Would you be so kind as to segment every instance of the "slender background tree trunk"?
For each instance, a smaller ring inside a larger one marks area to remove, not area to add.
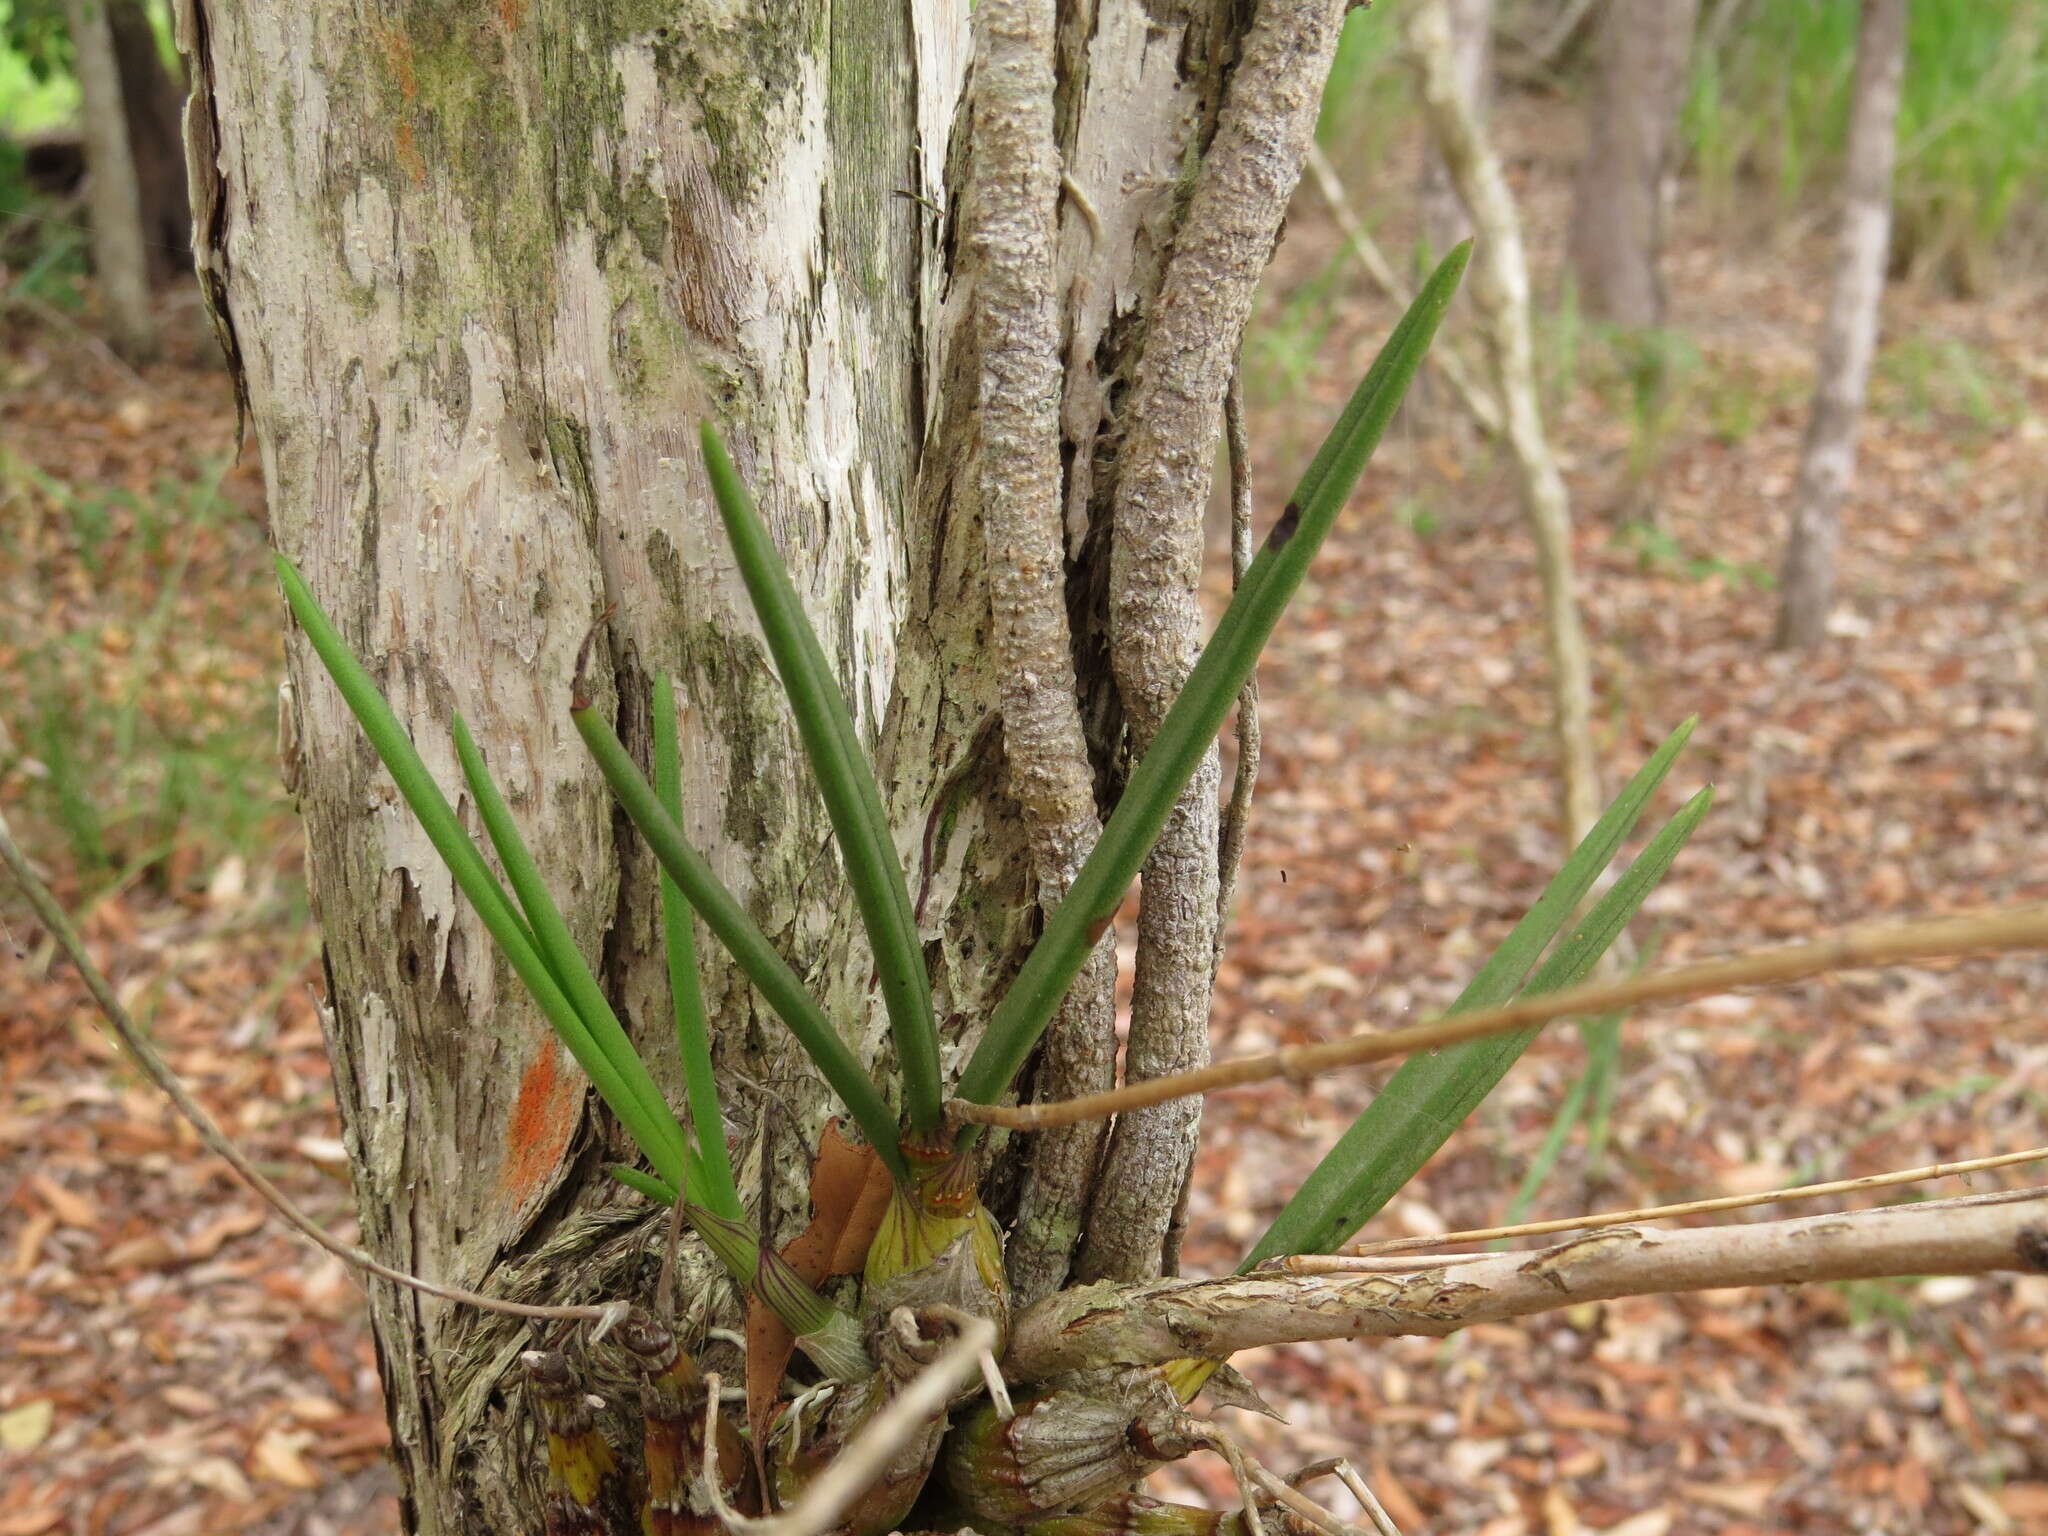
[[[140,0],[109,0],[108,11],[130,152],[136,178],[145,255],[153,272],[164,278],[190,274],[190,216],[182,133],[184,86],[165,61],[155,29]]]
[[[1591,734],[1591,662],[1577,601],[1568,494],[1544,431],[1536,388],[1528,273],[1517,212],[1494,151],[1468,107],[1458,84],[1445,0],[1410,0],[1400,13],[1404,47],[1416,76],[1430,131],[1478,231],[1470,282],[1501,405],[1504,427],[1542,583],[1555,734],[1559,749],[1561,816],[1567,846],[1575,845],[1598,817],[1602,803],[1597,756]]]
[[[106,0],[65,0],[65,16],[72,40],[83,105],[83,128],[87,151],[87,196],[91,219],[91,244],[94,266],[116,348],[133,362],[154,356],[157,342],[149,301],[149,265],[140,198]]]
[[[1662,323],[1665,297],[1659,270],[1666,188],[1699,0],[1608,0],[1600,19],[1585,150],[1578,175],[1569,251],[1582,305],[1588,314],[1625,326],[1652,327]]]
[[[1494,0],[1446,0],[1446,15],[1451,35],[1454,78],[1475,122],[1483,128],[1489,117],[1494,87]],[[1433,136],[1425,136],[1422,169],[1418,192],[1419,215],[1425,259],[1431,265],[1472,232],[1471,221]]]
[[[645,744],[650,680],[672,671],[684,703],[684,789],[689,830],[868,1059],[886,1056],[887,1038],[827,825],[712,512],[693,443],[698,419],[717,418],[786,555],[874,756],[907,868],[948,1044],[965,1046],[1037,928],[1034,864],[1007,780],[978,470],[976,253],[961,231],[968,7],[928,0],[891,8],[813,3],[735,13],[701,0],[622,10],[549,0],[358,13],[305,4],[224,7],[184,0],[197,259],[257,429],[276,538],[367,661],[444,786],[460,783],[446,731],[453,712],[468,720],[571,924],[677,1102],[652,864],[621,826],[567,719],[574,653],[596,620],[604,700],[629,744]],[[288,701],[330,986],[330,1046],[367,1246],[395,1266],[468,1286],[560,1300],[648,1293],[660,1225],[601,1173],[618,1137],[490,947],[306,649],[292,642]],[[1055,132],[1064,168],[1056,234],[1067,572],[1085,739],[1101,784],[1119,781],[1124,718],[1108,666],[1107,566],[1118,494],[1117,403],[1143,385],[1145,320],[1240,55],[1250,8],[1169,3],[1060,14]],[[505,1376],[528,1330],[379,1286],[371,1298],[410,1530],[534,1530],[532,1427]],[[804,1178],[828,1097],[734,970],[708,945],[702,954],[737,1159],[776,1241],[804,1219]],[[1087,1224],[1094,1159],[1014,1143],[985,1184],[1001,1211],[1030,1206],[1033,1285],[1058,1285]],[[1114,1069],[1110,977],[1070,1011],[1062,1093]],[[1187,1151],[1152,1151],[1135,1192],[1170,1211]],[[1155,1228],[1148,1256],[1125,1234],[1108,1270],[1158,1271],[1165,1233]],[[1289,55],[1318,92],[1328,39]],[[1158,638],[1190,655],[1194,614],[1176,614]],[[1329,39],[1341,6],[1315,0]],[[1177,513],[1199,531],[1201,496]]]
[[[1815,392],[1801,457],[1781,583],[1781,604],[1773,643],[1780,649],[1812,647],[1823,638],[1833,598],[1841,506],[1853,477],[1860,418],[1876,347],[1891,232],[1891,186],[1896,147],[1896,121],[1904,69],[1907,14],[1905,0],[1863,0],[1848,145],[1845,196],[1835,283],[1822,332]]]

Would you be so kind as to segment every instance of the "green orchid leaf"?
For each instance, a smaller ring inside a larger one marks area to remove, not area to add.
[[[1472,1041],[1427,1055],[1409,1058],[1298,1190],[1239,1268],[1242,1273],[1277,1255],[1330,1252],[1347,1240],[1409,1181],[1475,1109],[1539,1032],[1532,1030]],[[1711,804],[1711,790],[1702,790],[1662,829],[1628,871],[1547,959],[1525,990],[1519,984],[1533,962],[1605,868],[1691,730],[1689,720],[1625,790],[1453,1007],[1451,1014],[1503,1003],[1523,989],[1530,994],[1559,990],[1584,980],[1667,870]]]
[[[698,968],[694,934],[695,914],[665,869],[659,876],[665,951],[678,1047],[694,1133],[705,1178],[702,1202],[720,1217],[738,1221],[743,1213],[730,1162]],[[672,679],[665,674],[655,681],[653,737],[656,794],[678,826],[682,819],[677,713]]]
[[[1458,286],[1471,250],[1467,241],[1442,262],[1394,330],[1266,540],[1126,788],[1093,851],[994,1013],[956,1091],[963,1100],[990,1104],[1008,1090],[1157,839],[1180,793],[1202,759],[1404,395]]]
[[[515,909],[466,832],[373,679],[346,644],[293,565],[280,555],[276,563],[287,601],[314,650],[463,893],[553,1029],[670,1187],[684,1187],[690,1160],[682,1130],[629,1045],[623,1061],[592,1035],[543,955],[535,934]]]
[[[881,1094],[817,1002],[675,823],[609,724],[580,696],[572,705],[572,719],[613,793],[672,880],[785,1024],[894,1174],[905,1177],[895,1118]]]
[[[458,713],[451,725],[459,760],[485,828],[523,912],[541,958],[571,1004],[591,1041],[633,1093],[640,1111],[636,1118],[620,1117],[649,1156],[648,1137],[659,1137],[680,1147],[684,1145],[679,1125],[576,945],[465,722]]]
[[[733,553],[769,647],[827,810],[874,958],[901,1070],[906,1118],[921,1139],[937,1131],[942,1105],[938,1039],[924,958],[904,873],[876,782],[858,738],[848,706],[779,553],[715,429],[707,422],[701,429],[703,451],[714,496]]]

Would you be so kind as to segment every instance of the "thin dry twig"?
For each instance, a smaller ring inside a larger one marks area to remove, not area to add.
[[[982,1351],[978,1361],[985,1387],[999,1418],[1006,1421],[1015,1416],[1014,1404],[992,1348]],[[957,1329],[964,1330],[976,1320],[974,1315],[952,1305],[941,1303],[927,1309],[930,1314],[952,1323]]]
[[[1444,0],[1410,0],[1394,13],[1432,138],[1478,236],[1467,281],[1490,358],[1506,444],[1515,465],[1523,509],[1535,544],[1550,664],[1553,722],[1560,752],[1559,785],[1567,845],[1576,845],[1599,816],[1603,800],[1592,732],[1591,660],[1579,610],[1568,493],[1545,433],[1537,389],[1530,318],[1530,281],[1516,205],[1499,160],[1460,83]]]
[[[1381,1240],[1349,1246],[1338,1256],[1294,1255],[1283,1262],[1292,1272],[1316,1272],[1313,1266],[1336,1259],[1384,1258],[1396,1255],[1418,1256],[1418,1250],[1647,1222],[1731,1210],[1772,1203],[1784,1203],[1960,1176],[2048,1159],[2048,1146],[2022,1151],[1808,1185],[1792,1186],[1750,1194],[1716,1197],[1654,1207],[1439,1234]]]
[[[1348,1458],[1335,1458],[1328,1466],[1366,1511],[1378,1536],[1403,1536],[1392,1516]],[[1297,1481],[1307,1481],[1310,1469],[1305,1469],[1303,1474],[1298,1475]]]
[[[1503,1006],[1452,1015],[1401,1029],[1363,1032],[1319,1044],[1259,1054],[1060,1103],[989,1107],[951,1100],[948,1111],[954,1121],[1032,1130],[1118,1114],[1132,1108],[1283,1078],[1302,1083],[1322,1072],[1512,1032],[1571,1016],[1594,1016],[1649,1004],[1691,1000],[1757,985],[1779,985],[1841,971],[1962,958],[1998,952],[2048,949],[2048,907],[2038,906],[1843,931],[1817,941],[1517,999]]]
[[[778,1516],[752,1519],[731,1508],[720,1492],[717,1464],[719,1376],[707,1372],[709,1412],[703,1456],[703,1481],[723,1525],[737,1536],[819,1536],[833,1527],[847,1508],[883,1474],[892,1459],[944,1410],[956,1389],[978,1371],[978,1357],[991,1351],[997,1338],[995,1326],[984,1318],[966,1318],[953,1341],[900,1390],[851,1442],[808,1483],[799,1499]]]
[[[1326,1536],[1359,1536],[1346,1522],[1301,1492],[1294,1482],[1274,1474],[1226,1432],[1212,1422],[1196,1420],[1191,1423],[1194,1432],[1202,1442],[1226,1458],[1242,1488],[1249,1483],[1313,1528],[1324,1532]],[[1254,1517],[1256,1499],[1247,1490],[1244,1501],[1249,1525]]]
[[[1401,280],[1393,266],[1356,213],[1336,169],[1320,145],[1311,143],[1306,164],[1308,171],[1347,244],[1371,281],[1389,300],[1405,309],[1413,300],[1413,289]],[[1442,376],[1485,437],[1498,437],[1503,429],[1499,404],[1471,374],[1458,352],[1441,336],[1425,355],[1424,365]]]
[[[1069,1370],[1159,1364],[1192,1356],[1219,1359],[1256,1346],[1346,1338],[1447,1335],[1465,1327],[1618,1297],[1749,1286],[1922,1275],[2048,1271],[2048,1188],[1939,1203],[1674,1231],[1613,1227],[1534,1253],[1493,1254],[1405,1274],[1299,1275],[1270,1270],[1219,1279],[1076,1287],[1038,1304],[1016,1322],[1004,1363],[1011,1380],[1038,1380]]]
[[[1266,1536],[1263,1518],[1259,1510],[1259,1487],[1253,1477],[1248,1453],[1226,1434],[1197,1430],[1205,1442],[1222,1456],[1230,1466],[1239,1491],[1243,1521],[1249,1536]]]
[[[191,1124],[208,1150],[223,1160],[267,1204],[304,1237],[353,1268],[442,1300],[523,1318],[596,1322],[604,1332],[624,1317],[630,1306],[622,1301],[596,1305],[548,1305],[519,1303],[427,1280],[386,1265],[363,1250],[336,1237],[307,1214],[255,1166],[254,1162],[232,1142],[136,1025],[89,954],[65,912],[35,872],[15,842],[4,817],[0,815],[0,858],[39,920],[76,969],[123,1051]]]

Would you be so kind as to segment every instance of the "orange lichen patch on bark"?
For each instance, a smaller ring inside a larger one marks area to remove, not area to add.
[[[508,32],[517,30],[523,19],[523,7],[519,0],[498,0],[498,13],[501,24]]]
[[[394,26],[380,29],[378,37],[403,99],[408,103],[415,101],[419,93],[417,73],[414,64],[411,38],[401,29]]]
[[[400,27],[386,27],[378,30],[377,37],[392,77],[407,108],[416,104],[419,94],[419,83],[412,41]],[[394,148],[399,163],[415,186],[423,185],[427,176],[424,161],[417,146],[415,131],[409,113],[400,113],[394,132]]]
[[[544,1040],[539,1051],[523,1075],[508,1130],[506,1155],[500,1178],[500,1189],[508,1201],[516,1205],[523,1204],[541,1188],[560,1161],[574,1132],[585,1085],[580,1073],[563,1071],[560,1045],[551,1038]]]
[[[401,118],[395,131],[395,148],[399,162],[416,187],[425,184],[426,170],[423,159],[417,147],[413,128],[410,119]]]

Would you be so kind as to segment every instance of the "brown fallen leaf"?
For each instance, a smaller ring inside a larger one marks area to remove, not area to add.
[[[92,1228],[98,1224],[99,1212],[96,1203],[87,1197],[68,1189],[45,1173],[38,1172],[30,1177],[29,1183],[59,1223],[69,1227]]]
[[[39,1211],[28,1217],[17,1235],[14,1254],[10,1265],[11,1273],[18,1278],[28,1275],[38,1262],[43,1244],[58,1225],[56,1216],[48,1211]]]
[[[1779,1486],[1777,1479],[1752,1479],[1744,1481],[1718,1484],[1681,1483],[1681,1492],[1692,1501],[1751,1518],[1762,1515]]]
[[[200,1389],[181,1383],[171,1383],[160,1389],[159,1395],[166,1403],[179,1412],[191,1417],[203,1417],[219,1412],[221,1404],[218,1399]]]
[[[1998,1493],[1998,1502],[2003,1512],[2028,1530],[2048,1530],[2048,1482],[2007,1483]]]
[[[308,1490],[319,1487],[322,1480],[320,1472],[304,1459],[303,1452],[318,1438],[313,1431],[273,1428],[261,1436],[251,1451],[249,1459],[250,1470],[258,1477],[293,1488]]]
[[[261,1226],[265,1218],[261,1207],[249,1206],[227,1212],[199,1229],[185,1244],[185,1256],[194,1262],[212,1258],[228,1240],[248,1234]]]
[[[1384,1459],[1375,1459],[1368,1484],[1384,1506],[1398,1528],[1404,1531],[1421,1530],[1428,1522],[1428,1517],[1414,1497]]]
[[[142,1270],[167,1268],[181,1261],[184,1253],[171,1238],[161,1233],[150,1233],[115,1244],[101,1255],[99,1267],[108,1271]]]
[[[0,1449],[13,1454],[24,1454],[36,1448],[46,1439],[54,1422],[55,1406],[50,1399],[37,1399],[0,1414]]]
[[[1666,1536],[1675,1522],[1675,1513],[1667,1506],[1631,1516],[1603,1530],[1597,1536]]]
[[[1546,1490],[1542,1500],[1542,1513],[1545,1536],[1580,1536],[1585,1529],[1570,1499],[1560,1487],[1554,1485]]]

